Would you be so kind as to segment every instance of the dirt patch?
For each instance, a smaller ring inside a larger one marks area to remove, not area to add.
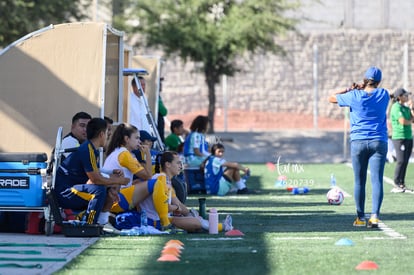
[[[314,120],[313,115],[307,115],[292,113],[277,113],[253,111],[229,110],[227,112],[227,131],[276,131],[286,129],[314,129]],[[318,117],[317,122],[317,129],[328,130],[342,130],[344,127],[344,121],[342,120],[332,119],[324,117]],[[185,127],[189,128],[193,119],[198,115],[203,115],[207,114],[207,110],[200,110],[200,111],[183,114],[168,114],[168,120],[179,119],[183,120]],[[222,110],[216,110],[215,121],[215,131],[225,131],[225,116]]]

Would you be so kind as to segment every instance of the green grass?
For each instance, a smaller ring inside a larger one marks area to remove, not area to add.
[[[275,187],[275,181],[278,176],[277,170],[271,171],[264,164],[249,165],[253,173],[247,184],[260,192],[258,194],[243,196],[229,196],[225,197],[207,196],[207,208],[216,207],[223,218],[229,212],[233,217],[233,225],[246,235],[241,238],[231,238],[223,239],[225,235],[190,234],[162,236],[110,237],[102,238],[56,274],[230,274],[357,274],[355,267],[360,263],[367,260],[377,262],[379,270],[361,272],[380,274],[411,274],[414,267],[412,259],[414,252],[414,214],[412,210],[413,194],[398,194],[390,193],[391,185],[384,184],[384,199],[381,218],[386,225],[402,238],[390,236],[384,231],[378,229],[356,228],[351,225],[355,216],[355,205],[352,197],[347,197],[341,206],[329,206],[326,201],[326,194],[330,186],[330,174],[335,173],[338,186],[353,196],[353,178],[352,169],[345,164],[329,165],[287,164],[279,169],[287,178],[288,184],[307,186],[311,191],[305,195],[292,195],[284,189]],[[180,239],[184,244],[180,262],[157,262],[165,243],[171,239]],[[410,179],[414,178],[414,164],[409,164],[406,184],[414,186]],[[192,195],[188,198],[187,205],[198,208],[198,199],[202,195]],[[334,243],[343,238],[353,240],[354,246],[338,246]],[[366,212],[371,212],[370,185],[368,180],[367,189]],[[386,164],[386,177],[392,178],[394,168],[394,164]]]

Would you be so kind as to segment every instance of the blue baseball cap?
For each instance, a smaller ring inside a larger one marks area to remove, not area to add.
[[[382,78],[382,73],[380,69],[374,66],[368,69],[365,74],[365,79],[372,80],[378,82],[380,82]]]
[[[149,140],[153,142],[157,140],[157,138],[152,136],[148,132],[144,130],[140,130],[139,133],[140,131],[140,139],[142,142],[146,140]]]

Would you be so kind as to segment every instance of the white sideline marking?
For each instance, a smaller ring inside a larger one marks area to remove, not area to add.
[[[394,183],[392,179],[388,177],[384,176],[383,177],[383,181],[388,184],[394,186]],[[352,164],[350,163],[346,163],[346,165],[351,168],[352,168]],[[407,193],[414,194],[413,192],[405,192]],[[368,174],[370,174],[370,172],[368,169]]]
[[[224,200],[228,200],[229,198],[234,199],[247,199],[251,198],[249,196],[233,195],[229,195],[225,196],[215,196],[214,199],[219,199],[220,201],[220,199]]]
[[[328,240],[333,238],[331,237],[277,237],[273,239],[280,240]]]
[[[380,221],[378,225],[379,228],[384,234],[389,236],[389,238],[379,237],[365,237],[364,239],[370,240],[377,239],[407,239],[407,237],[406,236],[399,233],[393,229],[389,227],[382,222]],[[393,180],[385,176],[383,176],[383,181],[389,184],[394,185]],[[346,165],[351,168],[352,168],[352,164],[348,163]],[[369,214],[366,218],[368,220],[369,218]],[[368,174],[370,174],[370,172],[368,169]]]
[[[119,235],[113,236],[109,236],[102,238],[100,238],[101,240],[104,239],[104,240],[109,239],[115,239],[118,241],[123,241],[132,242],[136,241],[139,242],[146,241],[150,241],[154,240],[152,238],[153,236],[157,236],[157,234],[153,234],[155,235],[149,235],[146,237],[138,235],[132,236],[123,236]],[[167,234],[162,234],[165,235],[169,235]],[[159,233],[158,235],[160,235]],[[120,237],[122,238],[119,238]],[[127,238],[124,238],[125,237]]]
[[[334,239],[331,237],[277,237],[271,239],[282,240],[327,240]],[[186,240],[190,240],[195,241],[201,241],[220,240],[241,240],[244,238],[239,237],[237,238],[190,238]]]
[[[407,237],[397,232],[393,229],[387,226],[387,225],[380,221],[378,225],[379,229],[384,232],[384,234],[389,236],[391,238],[386,238],[382,237],[378,238],[379,237],[366,237],[363,239],[407,239]]]
[[[365,237],[364,240],[390,240],[403,239],[407,239],[406,237],[402,238],[398,238],[386,237]]]
[[[407,237],[405,236],[401,237],[365,237],[364,240],[390,240],[403,239],[407,239]]]
[[[189,238],[186,240],[195,241],[212,241],[216,240],[221,241],[227,241],[240,240],[244,239],[241,237],[231,237],[233,238],[227,237],[229,238],[223,237],[219,237],[221,238]]]

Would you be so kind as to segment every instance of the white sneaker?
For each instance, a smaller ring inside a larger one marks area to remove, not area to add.
[[[192,207],[189,211],[189,214],[194,217],[199,217],[199,215],[198,211],[193,208]]]
[[[229,191],[228,190],[228,194],[232,194],[237,193],[238,188],[237,187],[233,185]]]
[[[111,225],[113,224],[108,223],[104,225],[102,230],[106,233],[120,235],[121,233],[122,232]]]
[[[232,230],[233,228],[232,223],[232,219],[231,215],[227,215],[224,221],[223,222],[223,227],[224,231],[227,231],[225,232]]]
[[[393,187],[395,188],[391,189],[391,193],[404,193],[405,191],[405,190],[399,187]]]

